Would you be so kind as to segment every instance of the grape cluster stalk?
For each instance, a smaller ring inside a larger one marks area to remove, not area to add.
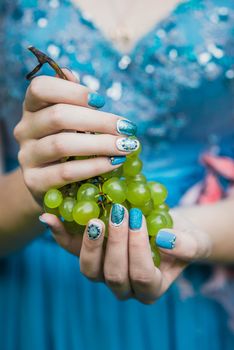
[[[83,228],[91,219],[100,218],[104,223],[106,228],[104,237],[108,238],[108,227],[111,208],[113,203],[118,203],[123,205],[126,209],[139,208],[142,212],[146,219],[147,226],[153,261],[156,267],[160,265],[160,256],[159,251],[155,243],[155,238],[160,229],[173,227],[173,221],[169,213],[169,207],[165,202],[168,193],[166,188],[163,184],[153,181],[148,182],[142,171],[143,164],[139,156],[142,150],[141,145],[137,150],[129,154],[124,164],[120,167],[102,175],[85,180],[69,184],[60,188],[52,188],[47,191],[44,197],[44,208],[46,212],[53,214],[59,217],[70,230],[70,233],[83,232]],[[55,61],[37,49],[30,47],[30,51],[37,57],[39,64],[32,72],[27,75],[27,79],[31,79],[44,63],[48,63],[63,80],[65,76]],[[75,160],[86,159],[91,157],[76,156],[66,159],[66,161]]]

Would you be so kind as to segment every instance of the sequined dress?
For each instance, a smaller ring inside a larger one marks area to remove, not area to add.
[[[25,48],[33,45],[48,53],[63,66],[69,67],[80,76],[81,82],[105,95],[107,100],[104,110],[125,116],[137,123],[143,150],[144,171],[148,178],[161,181],[170,189],[168,203],[172,206],[177,205],[189,192],[191,188],[197,188],[195,201],[201,201],[201,190],[212,175],[220,191],[220,197],[228,194],[234,182],[234,175],[222,172],[216,161],[224,160],[233,167],[234,144],[234,0],[197,0],[183,1],[163,20],[140,39],[128,55],[122,54],[108,41],[90,18],[68,0],[1,0],[0,8],[0,120],[4,133],[5,151],[7,170],[17,166],[17,146],[12,136],[13,127],[20,118],[22,102],[27,84],[24,77],[35,65],[35,60]],[[130,349],[191,350],[199,348],[203,350],[230,350],[234,348],[234,321],[233,279],[229,276],[221,281],[217,276],[212,280],[213,268],[201,265],[189,267],[185,273],[154,306],[145,306],[135,301],[119,302],[104,285],[91,283],[80,274],[77,260],[59,247],[45,234],[19,252],[0,260],[0,350],[53,350],[94,349],[109,350]],[[48,68],[44,73],[53,74]]]

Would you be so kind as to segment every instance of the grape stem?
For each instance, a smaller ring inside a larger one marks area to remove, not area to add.
[[[30,51],[35,55],[39,63],[31,72],[26,75],[26,79],[29,80],[31,80],[35,75],[42,67],[44,64],[48,63],[51,67],[56,73],[59,77],[65,80],[68,80],[66,76],[61,69],[57,63],[50,57],[41,51],[36,48],[32,46],[29,46],[28,49]]]

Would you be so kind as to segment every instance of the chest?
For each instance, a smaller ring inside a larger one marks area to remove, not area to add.
[[[15,111],[22,100],[27,84],[24,78],[25,74],[35,66],[35,61],[26,50],[26,46],[33,45],[46,52],[62,66],[67,66],[80,75],[82,83],[107,96],[106,110],[134,119],[145,138],[156,140],[172,139],[183,133],[190,139],[192,130],[194,138],[204,137],[204,133],[224,133],[234,120],[231,111],[233,96],[233,85],[234,71],[232,67],[234,63],[232,48],[234,21],[233,1],[211,1],[191,0],[179,4],[170,15],[154,26],[139,40],[128,54],[124,54],[117,50],[90,18],[72,5],[70,0],[59,1],[55,0],[45,1],[19,0],[17,7],[11,6],[5,25],[5,30],[7,34],[5,43],[7,62],[7,70],[5,74],[6,90],[10,92],[9,99],[13,100],[11,115],[15,115]],[[200,127],[207,120],[207,129]],[[225,121],[221,119],[219,115],[225,115]],[[6,113],[10,114],[8,106]]]

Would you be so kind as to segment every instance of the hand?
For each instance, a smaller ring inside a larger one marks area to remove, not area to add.
[[[126,209],[118,205],[111,209],[112,211],[108,229],[109,233],[107,240],[104,236],[105,234],[105,228],[104,223],[100,220],[94,219],[89,222],[86,228],[83,236],[78,233],[75,235],[70,235],[66,226],[56,216],[49,214],[42,214],[42,220],[48,224],[54,234],[54,238],[60,245],[73,254],[80,257],[80,268],[82,273],[88,278],[93,281],[102,281],[111,289],[118,299],[123,300],[130,298],[135,298],[141,302],[147,304],[153,304],[160,296],[164,294],[177,277],[191,261],[201,260],[205,259],[209,256],[211,249],[211,244],[208,235],[197,228],[186,219],[177,214],[175,211],[170,212],[174,220],[174,229],[168,229],[162,230],[158,233],[156,241],[159,247],[161,256],[161,263],[159,268],[155,267],[152,258],[145,218],[141,214],[139,210],[131,209],[129,214]],[[111,221],[122,221],[117,225]],[[122,209],[123,218],[121,218],[121,207]],[[175,245],[173,249],[173,241],[175,241]]]
[[[119,147],[117,141],[120,137],[120,133],[126,133],[121,117],[108,113],[102,112],[90,107],[101,107],[103,99],[100,95],[91,92],[87,87],[80,85],[70,71],[64,69],[64,72],[70,81],[60,79],[55,77],[41,76],[34,78],[28,88],[23,106],[23,117],[14,130],[14,134],[20,146],[18,158],[22,169],[25,183],[35,200],[41,205],[44,193],[51,187],[61,187],[69,183],[80,181],[113,170],[121,165],[113,165],[108,156],[124,156],[127,152]],[[64,157],[75,156],[89,156],[96,155],[97,157],[89,159],[60,162]],[[134,123],[127,122],[128,134],[133,134],[136,130]],[[83,132],[92,132],[101,134],[88,134]],[[137,141],[135,145],[140,145]]]

